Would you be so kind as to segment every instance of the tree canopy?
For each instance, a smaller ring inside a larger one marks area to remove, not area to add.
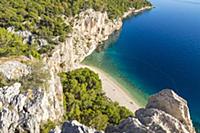
[[[65,117],[69,120],[77,120],[82,123],[88,126],[94,127],[95,128],[101,130],[106,128],[108,124],[114,124],[112,125],[118,124],[121,120],[126,118],[129,116],[133,115],[129,110],[124,107],[118,105],[120,104],[117,103],[112,101],[106,97],[102,90],[102,87],[101,82],[97,74],[90,70],[86,68],[82,68],[69,72],[60,74],[62,83],[63,84],[64,102],[66,113]]]

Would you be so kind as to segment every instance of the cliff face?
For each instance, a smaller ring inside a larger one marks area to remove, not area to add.
[[[148,109],[154,108],[155,109],[161,110],[167,113],[175,118],[182,123],[188,132],[193,133],[194,133],[194,130],[192,122],[190,116],[189,109],[187,105],[187,101],[180,97],[174,92],[170,90],[164,90],[160,92],[159,93],[154,95],[150,97],[149,101],[146,107]]]
[[[73,24],[72,29],[72,33],[70,33],[68,38],[67,38],[65,42],[55,47],[55,48],[52,53],[51,57],[44,55],[43,59],[48,65],[55,73],[62,71],[68,71],[75,68],[79,64],[89,55],[97,48],[97,46],[101,44],[108,39],[109,36],[115,31],[120,30],[123,24],[122,19],[133,13],[138,13],[144,10],[151,9],[151,7],[145,7],[138,10],[132,9],[131,8],[129,12],[124,13],[124,14],[123,18],[119,18],[116,20],[109,20],[107,12],[101,13],[103,12],[94,11],[93,9],[89,9],[72,18],[67,18],[65,22],[69,22]]]
[[[75,66],[85,59],[84,58],[91,54],[96,48],[99,44],[108,39],[108,36],[114,32],[115,30],[119,30],[121,28],[122,24],[122,20],[120,19],[116,21],[113,21],[109,19],[107,13],[97,12],[92,9],[89,9],[72,18],[69,18],[65,21],[69,21],[73,24],[72,28],[72,32],[66,40],[65,42],[59,45],[53,50],[52,55],[51,57],[44,56],[44,60],[48,65],[54,72],[67,71],[75,68]]]

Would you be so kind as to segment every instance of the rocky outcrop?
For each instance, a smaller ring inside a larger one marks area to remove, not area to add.
[[[17,79],[23,76],[25,76],[30,73],[30,69],[27,67],[28,66],[20,62],[16,61],[8,61],[6,62],[5,62],[1,64],[0,65],[0,72],[2,75],[3,76],[8,79]]]
[[[0,59],[1,64],[0,65],[0,71],[6,79],[14,81],[9,84],[10,85],[0,88],[0,132],[5,133],[23,132],[27,131],[33,133],[40,133],[40,127],[41,123],[45,123],[48,119],[55,120],[59,120],[62,116],[63,112],[62,97],[62,86],[60,82],[60,79],[56,78],[51,75],[50,81],[47,81],[47,88],[42,87],[38,86],[38,88],[31,89],[27,88],[24,92],[23,88],[23,84],[19,83],[21,78],[26,78],[26,75],[32,73],[32,68],[18,59],[14,58]],[[26,60],[26,62],[30,62],[30,60]]]
[[[185,100],[179,96],[173,91],[166,89],[154,95],[149,98],[149,101],[146,107],[147,108],[155,108],[163,111],[169,114],[177,119],[184,125],[185,125],[186,129],[190,132],[194,132],[194,131],[191,119],[190,117],[189,108],[188,108],[186,100]]]
[[[136,117],[134,118],[129,118],[121,122],[119,126],[116,128],[111,127],[107,129],[107,132],[110,133],[189,133],[181,122],[176,119],[168,114],[160,110],[151,108],[153,109],[141,109],[136,112]]]
[[[121,17],[126,18],[134,14],[137,14],[142,12],[146,10],[152,9],[154,7],[150,6],[147,6],[139,9],[131,8],[130,7],[129,11],[125,12],[123,16]]]
[[[17,35],[22,37],[23,38],[23,42],[26,43],[27,43],[31,44],[34,37],[32,33],[29,31],[15,31],[15,28],[13,27],[8,27],[7,29],[8,31],[13,33]]]
[[[108,133],[195,133],[189,113],[189,109],[188,109],[186,101],[177,95],[174,91],[167,89],[166,89],[150,97],[147,105],[146,108],[137,110],[135,113],[135,117],[131,118],[129,118],[123,121],[116,127],[108,127],[106,131]]]
[[[60,127],[58,127],[51,131],[50,133],[105,133],[102,131],[98,131],[92,128],[90,128],[84,125],[79,123],[78,121],[74,120],[72,121],[66,122]]]

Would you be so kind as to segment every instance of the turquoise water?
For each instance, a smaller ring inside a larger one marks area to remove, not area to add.
[[[200,0],[152,0],[153,4],[156,8],[138,15],[124,20],[124,25],[120,31],[112,35],[110,39],[106,42],[104,46],[99,47],[94,53],[85,60],[85,63],[91,65],[98,67],[107,72],[126,87],[126,88],[133,96],[138,95],[137,100],[143,105],[147,99],[147,96],[159,91],[160,90],[166,88],[171,88],[188,101],[193,121],[200,123],[200,105],[199,101],[200,97]]]

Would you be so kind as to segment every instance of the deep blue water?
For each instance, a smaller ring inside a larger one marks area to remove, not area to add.
[[[125,20],[123,27],[119,34],[104,50],[93,53],[87,60],[93,62],[93,64],[108,70],[114,70],[125,80],[131,84],[133,84],[143,92],[149,95],[159,91],[160,90],[166,88],[171,88],[188,101],[193,120],[200,122],[200,0],[152,0],[153,4],[156,8]]]

